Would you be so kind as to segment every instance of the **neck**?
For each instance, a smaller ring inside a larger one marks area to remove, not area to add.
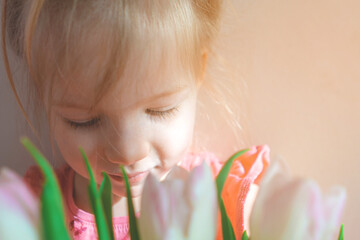
[[[84,178],[76,173],[75,172],[74,178],[74,182],[73,197],[75,205],[80,209],[87,212],[92,213],[92,210],[88,195],[88,180]],[[128,215],[127,204],[127,198],[114,195],[112,195],[112,207],[113,217],[121,217],[126,216]],[[135,197],[137,198],[133,198],[134,208],[135,212],[139,212],[140,210],[140,197]]]

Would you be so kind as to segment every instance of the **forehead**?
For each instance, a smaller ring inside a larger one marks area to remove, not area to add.
[[[176,87],[183,81],[193,81],[194,77],[199,77],[202,40],[198,37],[197,22],[191,9],[191,1],[161,1],[161,5],[145,3],[148,1],[124,1],[127,7],[123,7],[116,1],[95,1],[95,5],[80,0],[77,8],[69,1],[45,1],[57,5],[48,9],[58,9],[58,4],[64,4],[68,7],[47,16],[49,18],[43,30],[35,33],[40,35],[33,39],[41,39],[34,50],[37,54],[39,61],[35,62],[37,77],[46,91],[53,89],[55,93],[46,96],[50,97],[54,96],[55,100],[68,99],[93,105],[99,102],[99,96],[103,97],[113,92],[127,100],[129,96],[151,94],[162,89]],[[121,14],[124,9],[128,9],[129,14]],[[155,15],[158,21],[151,21]],[[106,7],[110,12],[103,11]],[[107,12],[106,18],[102,15]],[[59,18],[65,20],[59,22]]]
[[[195,83],[191,77],[183,71],[175,71],[175,69],[164,68],[159,71],[148,70],[146,74],[142,74],[134,67],[133,69],[127,68],[122,77],[112,85],[113,86],[104,93],[101,99],[96,102],[97,89],[102,82],[100,80],[93,78],[78,78],[70,79],[67,81],[58,81],[53,88],[53,100],[54,104],[66,107],[76,107],[89,109],[93,107],[104,107],[102,106],[116,103],[124,107],[130,106],[136,104],[147,103],[143,101],[149,101],[156,96],[159,97],[165,97],[170,94],[180,92],[183,90],[194,90],[196,87]]]
[[[162,23],[168,23],[167,27],[149,20],[147,14],[140,11],[136,18],[126,18],[127,15],[117,14],[109,16],[105,22],[99,21],[97,17],[92,14],[88,22],[84,22],[81,26],[85,31],[80,34],[74,30],[79,29],[80,17],[72,22],[74,26],[67,32],[63,34],[69,37],[65,43],[61,42],[61,37],[51,38],[56,51],[49,55],[49,51],[44,51],[44,56],[48,56],[47,66],[51,73],[44,75],[53,82],[53,75],[60,79],[54,80],[54,97],[58,102],[60,98],[67,99],[73,99],[78,102],[82,101],[87,104],[97,104],[101,98],[113,94],[122,96],[121,101],[126,101],[131,96],[146,96],[177,87],[185,83],[193,83],[200,66],[198,46],[194,40],[191,21],[187,21],[182,12],[177,9],[175,2],[164,1],[175,12],[164,11]],[[180,19],[184,18],[182,21],[175,21],[175,15]],[[39,70],[44,68],[39,65]]]
[[[191,45],[184,40],[173,39],[177,35],[168,31],[160,35],[159,31],[154,31],[159,34],[151,33],[151,31],[142,29],[141,34],[136,34],[130,31],[131,39],[127,39],[124,37],[111,37],[110,30],[106,28],[98,29],[93,28],[86,41],[74,41],[70,42],[70,47],[71,51],[61,66],[65,66],[62,72],[65,76],[65,80],[58,80],[60,87],[54,87],[55,91],[61,96],[56,96],[58,102],[60,97],[64,100],[68,99],[85,104],[94,106],[100,102],[100,100],[106,99],[110,96],[116,96],[119,102],[129,101],[129,97],[147,97],[165,91],[170,91],[185,85],[192,85],[195,81],[194,66],[195,59],[193,55],[185,51]]]

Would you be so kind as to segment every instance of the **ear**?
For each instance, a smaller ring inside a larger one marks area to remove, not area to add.
[[[208,53],[207,49],[205,49],[202,51],[201,64],[201,70],[199,78],[197,81],[197,86],[199,89],[202,85],[204,81],[205,75],[207,64],[208,57]]]

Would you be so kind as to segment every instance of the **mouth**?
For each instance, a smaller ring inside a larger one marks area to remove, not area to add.
[[[148,170],[146,171],[133,173],[131,174],[127,174],[130,186],[131,185],[135,185],[139,184],[144,181],[144,180],[146,177],[150,172],[150,170]],[[120,175],[108,174],[111,179],[115,182],[122,184],[120,185],[125,185],[125,180],[124,176],[119,174]]]

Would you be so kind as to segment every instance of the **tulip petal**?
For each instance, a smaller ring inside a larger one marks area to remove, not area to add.
[[[167,181],[171,180],[180,179],[184,180],[188,178],[189,174],[189,172],[183,168],[178,166],[174,166],[170,171],[166,178]]]
[[[165,233],[164,234],[162,238],[161,236],[161,239],[166,240],[182,240],[187,239],[185,235],[184,237],[184,232],[180,231],[182,230],[176,227],[170,226],[169,227]]]
[[[314,239],[312,238],[307,238],[309,233],[307,232],[310,219],[308,216],[308,206],[319,203],[319,192],[314,184],[308,181],[302,181],[298,179],[292,180],[288,175],[281,172],[281,165],[275,161],[272,167],[269,168],[269,175],[265,174],[264,181],[260,186],[260,190],[251,217],[251,223],[250,227],[251,237],[255,239],[275,239],[280,240],[291,239],[295,240],[299,239]],[[314,199],[313,203],[308,203],[309,199]],[[317,234],[312,232],[311,235]]]
[[[250,221],[250,225],[251,239],[260,240],[285,240],[289,239],[296,240],[308,239],[315,240],[328,240],[333,239],[338,228],[338,224],[344,205],[346,195],[344,189],[340,187],[335,188],[327,195],[322,195],[319,186],[314,181],[306,179],[295,178],[291,178],[288,172],[284,170],[285,163],[274,161],[270,166],[263,179],[260,185],[260,189],[251,214]]]
[[[216,234],[217,214],[217,197],[216,186],[213,180],[211,169],[209,167],[204,161],[200,166],[194,168],[187,182],[186,192],[185,194],[192,210],[191,216],[189,220],[189,228],[188,233],[189,239],[214,239]]]
[[[212,177],[212,173],[208,166],[204,164],[193,170],[190,174],[177,166],[170,172],[168,176],[163,182],[159,182],[155,177],[150,174],[145,181],[142,197],[141,209],[141,213],[139,221],[140,235],[143,239],[169,240],[178,239],[214,239],[216,231],[216,218],[217,214],[216,193],[216,188]]]
[[[188,225],[191,209],[189,208],[189,204],[186,200],[185,195],[186,188],[185,185],[185,181],[178,179],[174,179],[172,180],[166,181],[159,183],[164,187],[166,194],[166,198],[168,202],[168,208],[166,213],[167,219],[167,223],[169,227],[177,228],[186,235],[185,233]]]
[[[146,179],[144,184],[141,205],[141,214],[139,220],[139,227],[140,235],[141,239],[148,239],[150,240],[155,239],[161,239],[162,234],[166,233],[167,223],[167,215],[168,205],[167,196],[164,188],[160,184],[156,178],[151,174],[149,174]]]
[[[324,233],[321,239],[334,239],[337,234],[338,234],[338,230],[340,225],[340,220],[342,216],[344,210],[346,198],[346,190],[342,187],[338,186],[334,186],[324,198],[323,202],[324,210],[324,219],[326,219],[326,223],[324,227]]]
[[[12,171],[6,168],[1,168],[0,173],[0,239],[12,240],[23,239],[26,235],[26,239],[33,240],[40,239],[40,209],[38,200],[34,196],[20,177]]]

